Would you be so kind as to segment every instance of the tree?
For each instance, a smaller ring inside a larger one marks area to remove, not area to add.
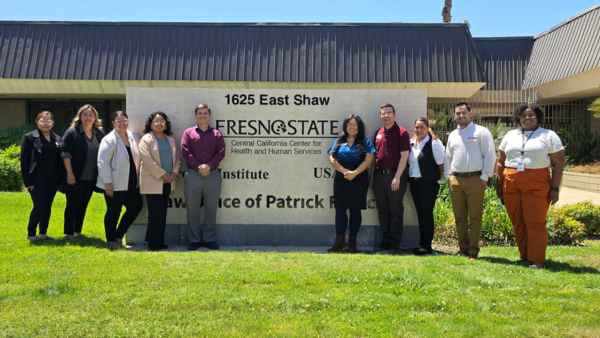
[[[445,0],[445,4],[444,6],[441,14],[443,18],[443,22],[446,23],[450,23],[451,21],[452,15],[451,17],[452,0]]]

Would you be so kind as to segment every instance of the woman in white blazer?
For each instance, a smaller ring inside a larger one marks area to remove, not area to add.
[[[164,244],[168,200],[170,192],[176,190],[176,181],[181,162],[181,154],[172,135],[171,123],[165,113],[158,111],[151,114],[146,121],[143,131],[143,136],[139,144],[140,155],[142,159],[140,181],[140,187],[141,193],[146,195],[148,210],[148,223],[146,235],[149,251],[160,251],[165,250],[169,247]]]
[[[122,111],[117,111],[112,116],[113,131],[108,134],[103,138],[99,148],[98,157],[98,172],[97,187],[104,190],[107,208],[104,220],[106,237],[112,251],[124,248],[122,239],[130,226],[137,217],[143,206],[138,183],[139,171],[141,160],[138,145],[140,138],[138,134],[128,131],[129,122],[127,114]],[[127,209],[117,227],[123,205]]]

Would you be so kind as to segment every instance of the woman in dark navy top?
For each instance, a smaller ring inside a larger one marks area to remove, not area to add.
[[[359,116],[352,115],[344,120],[342,130],[329,151],[329,161],[336,170],[334,181],[334,204],[336,211],[335,223],[336,227],[336,242],[327,252],[340,252],[346,250],[345,233],[349,224],[350,229],[348,251],[354,254],[357,250],[356,237],[360,228],[362,220],[361,210],[366,208],[366,197],[369,185],[369,176],[366,170],[374,159],[375,148],[371,141],[366,137],[365,125]],[[349,210],[350,217],[348,220],[347,210]]]
[[[28,226],[28,240],[33,241],[50,238],[47,234],[52,204],[60,183],[61,163],[61,137],[52,132],[54,121],[53,114],[48,111],[42,111],[36,118],[37,129],[23,136],[21,147],[21,172],[24,183],[31,196],[34,206],[30,214]],[[39,236],[35,235],[39,224]]]

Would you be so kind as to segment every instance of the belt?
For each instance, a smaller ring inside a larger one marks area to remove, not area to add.
[[[420,177],[409,177],[410,180],[421,180],[424,178]]]
[[[477,171],[473,172],[461,173],[453,172],[452,175],[457,177],[466,178],[474,176],[480,176],[482,173],[482,171]]]
[[[377,169],[376,172],[386,174],[390,174],[394,173],[395,174],[397,170],[398,169]]]

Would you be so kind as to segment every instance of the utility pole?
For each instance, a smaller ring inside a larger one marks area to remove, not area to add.
[[[451,21],[452,15],[451,17],[452,0],[445,0],[445,4],[444,6],[441,14],[443,18],[443,22],[446,23],[450,23]]]

